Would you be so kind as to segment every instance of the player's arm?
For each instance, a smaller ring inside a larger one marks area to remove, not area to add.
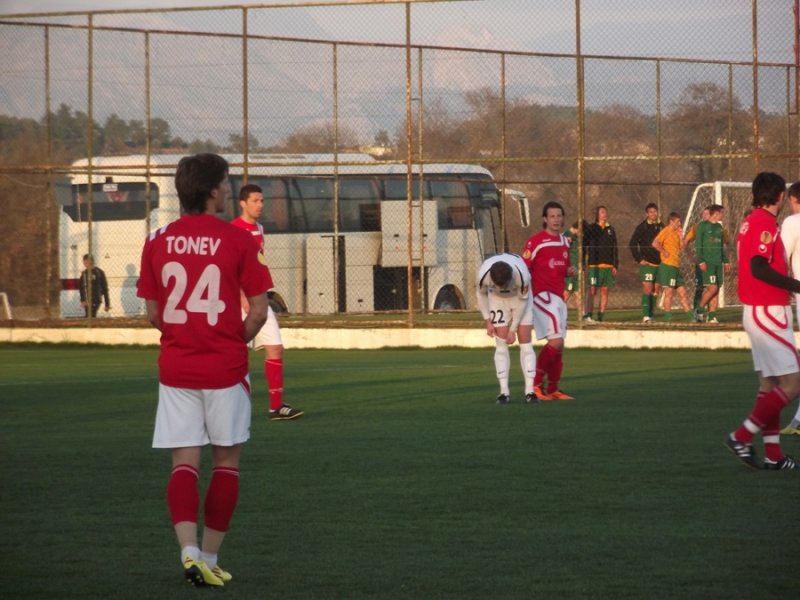
[[[146,299],[145,303],[148,320],[154,327],[160,331],[161,327],[159,305],[157,300],[150,299]]]
[[[704,221],[697,225],[697,228],[695,244],[695,248],[698,266],[703,271],[708,270],[704,266],[706,262],[705,258],[706,256],[706,247],[705,243],[706,235],[705,235],[707,227],[705,226],[706,222]]]
[[[249,306],[249,310],[244,320],[245,336],[245,341],[248,342],[253,339],[267,321],[267,316],[268,300],[266,292],[252,296],[248,296],[247,299]]]
[[[669,254],[664,247],[662,243],[662,237],[660,232],[653,241],[651,245],[662,255],[665,257],[669,257]],[[667,231],[665,229],[661,231]]]
[[[751,271],[754,277],[770,285],[796,293],[800,293],[800,281],[791,277],[786,276],[774,270],[770,265],[766,257],[760,256],[753,256],[750,263]]]
[[[629,247],[634,260],[637,263],[641,263],[642,257],[640,251],[640,246],[642,225],[641,224],[636,227],[632,236],[629,242]]]
[[[490,336],[494,336],[494,326],[491,320],[489,307],[488,292],[479,282],[476,288],[476,303],[483,318],[487,333]]]

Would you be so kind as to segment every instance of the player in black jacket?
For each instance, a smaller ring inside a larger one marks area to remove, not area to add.
[[[597,321],[603,321],[608,301],[608,289],[614,285],[619,264],[618,255],[618,247],[616,233],[613,227],[607,220],[608,212],[606,206],[597,206],[595,214],[595,222],[585,229],[584,241],[586,248],[586,255],[590,288],[590,294],[587,300],[585,320],[591,321],[594,299],[598,289],[600,290],[600,299],[597,316]]]
[[[657,270],[661,261],[659,253],[652,245],[653,241],[664,226],[658,215],[658,206],[654,203],[649,203],[646,207],[646,219],[637,226],[630,241],[630,248],[634,259],[639,265],[640,280],[642,284],[641,307],[642,305],[643,323],[652,321],[656,296],[660,290],[657,280]]]

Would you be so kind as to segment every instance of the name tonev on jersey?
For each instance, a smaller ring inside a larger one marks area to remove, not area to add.
[[[205,236],[199,237],[173,236],[166,236],[167,249],[167,253],[172,254],[186,254],[209,255],[214,256],[218,250],[221,240]]]

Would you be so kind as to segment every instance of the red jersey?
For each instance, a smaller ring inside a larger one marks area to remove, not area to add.
[[[264,254],[264,244],[263,237],[264,233],[263,226],[259,223],[252,224],[239,217],[230,222],[232,225],[249,232],[259,252],[263,258],[263,263],[267,270],[267,274],[269,281],[269,285],[268,289],[272,289],[274,285],[271,275],[267,266],[266,258]]]
[[[790,305],[790,292],[771,285],[753,276],[750,263],[753,256],[761,256],[767,259],[773,269],[782,275],[788,275],[788,266],[784,247],[780,236],[776,217],[763,208],[755,208],[741,225],[737,238],[738,272],[738,294],[742,303],[757,306],[780,305]]]
[[[267,272],[248,235],[213,215],[187,215],[152,233],[146,241],[143,249],[137,296],[158,302],[161,325],[161,349],[158,361],[160,382],[168,386],[192,389],[219,389],[239,384],[248,373],[248,349],[245,342],[240,299],[240,288],[250,297],[266,292],[268,288]]]
[[[534,293],[549,291],[562,297],[564,290],[564,283],[567,271],[571,265],[569,254],[569,240],[563,234],[553,235],[546,230],[542,230],[528,239],[523,250],[522,257],[531,273],[531,286]]]

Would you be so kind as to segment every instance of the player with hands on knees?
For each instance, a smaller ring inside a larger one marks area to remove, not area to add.
[[[538,400],[533,391],[533,382],[536,365],[536,359],[532,343],[533,311],[530,290],[530,272],[521,257],[511,253],[502,253],[486,259],[478,269],[476,292],[477,303],[485,322],[487,334],[495,340],[495,349],[494,360],[500,391],[496,403],[503,405],[510,403],[509,373],[510,367],[510,357],[509,346],[519,338],[520,361],[524,379],[525,403],[537,404]]]

